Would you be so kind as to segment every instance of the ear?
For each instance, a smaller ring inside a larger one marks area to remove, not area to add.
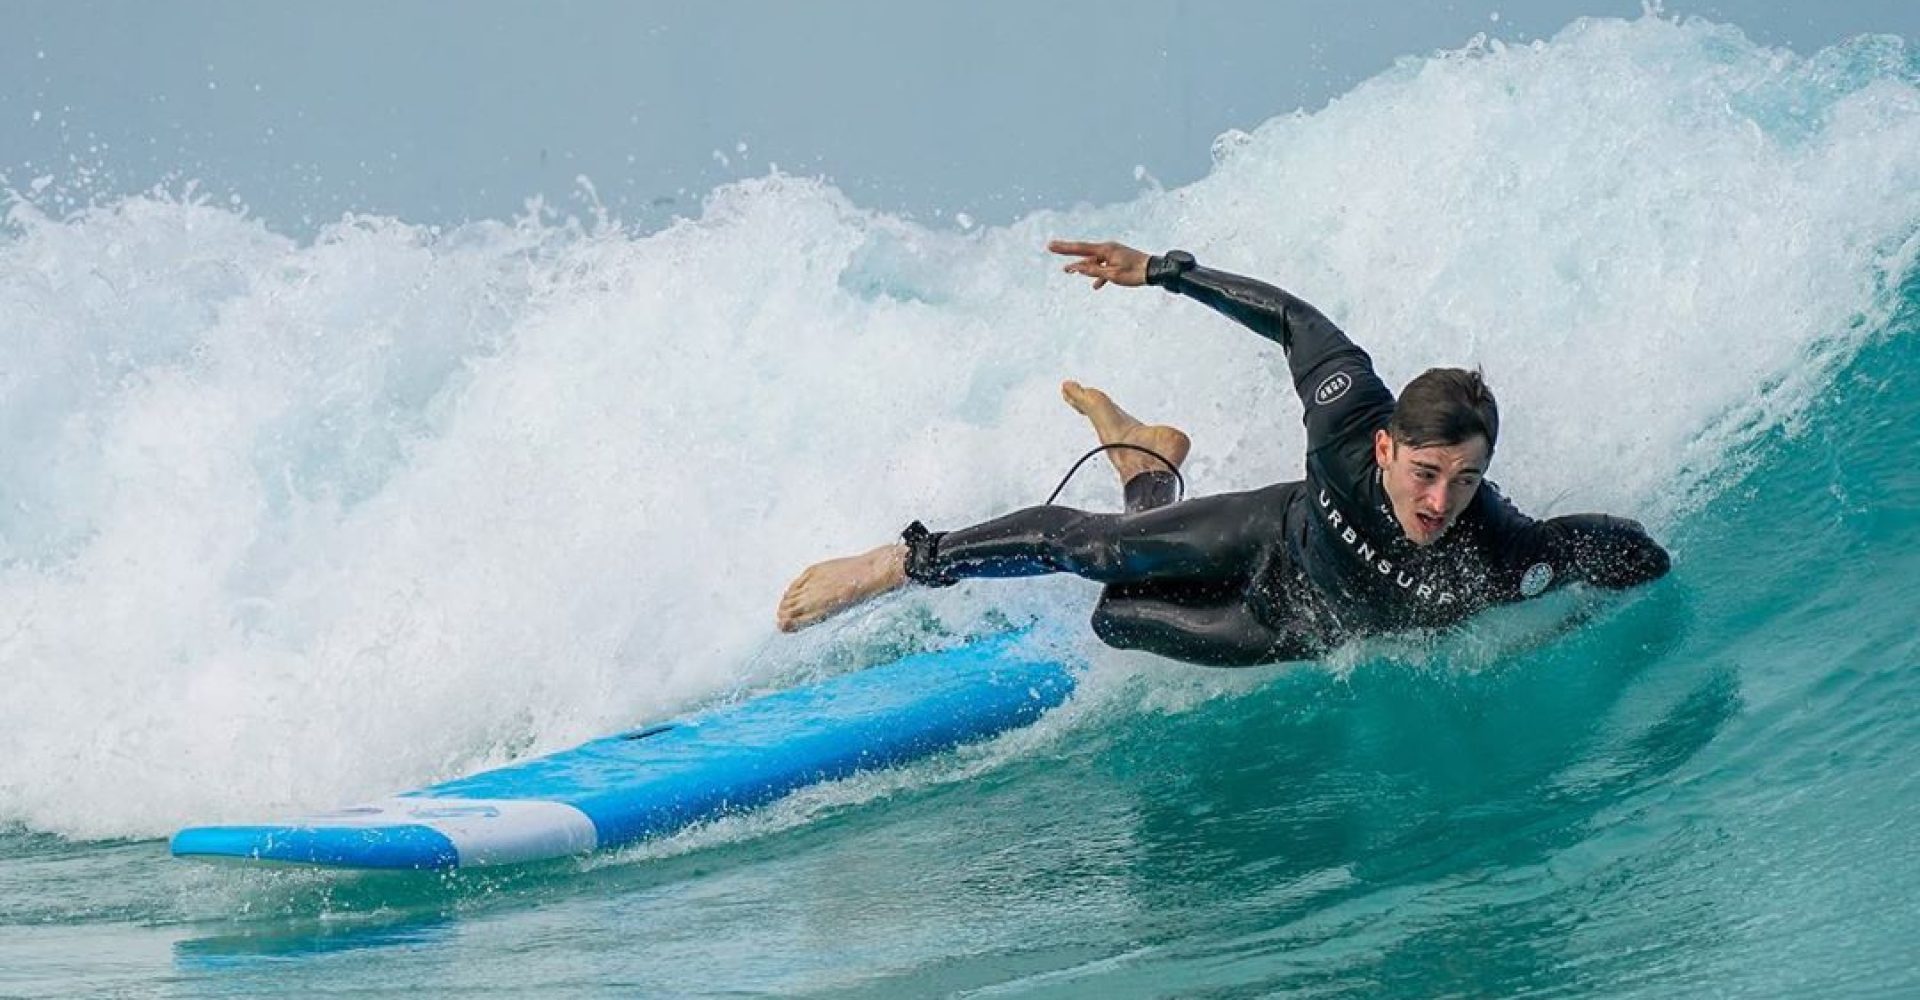
[[[1390,433],[1384,429],[1376,430],[1374,441],[1374,455],[1377,465],[1383,469],[1388,468],[1392,454],[1392,439]]]

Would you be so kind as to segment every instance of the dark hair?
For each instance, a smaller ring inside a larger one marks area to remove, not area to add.
[[[1434,368],[1426,371],[1409,382],[1400,395],[1387,429],[1395,440],[1414,447],[1459,445],[1477,435],[1486,439],[1490,455],[1497,441],[1499,422],[1497,402],[1478,369]]]

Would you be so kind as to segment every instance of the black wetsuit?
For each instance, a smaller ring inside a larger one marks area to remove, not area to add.
[[[1171,475],[1149,472],[1126,483],[1127,512],[1104,515],[1055,506],[1033,507],[966,529],[934,534],[917,524],[907,530],[909,578],[936,587],[971,577],[1010,577],[1065,572],[1106,583],[1092,626],[1107,643],[1203,664],[1233,666],[1313,657],[1348,637],[1393,630],[1449,626],[1491,605],[1522,600],[1575,580],[1616,589],[1658,578],[1668,570],[1668,554],[1631,520],[1590,513],[1536,520],[1521,513],[1486,481],[1440,540],[1422,548],[1406,538],[1389,504],[1373,454],[1374,432],[1386,427],[1396,402],[1365,352],[1312,306],[1272,285],[1196,266],[1180,270],[1157,256],[1148,270],[1151,282],[1204,302],[1282,346],[1306,413],[1306,479],[1255,490],[1172,503]]]

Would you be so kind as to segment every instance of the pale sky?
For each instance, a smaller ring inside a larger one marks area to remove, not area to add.
[[[714,184],[769,171],[828,176],[859,204],[928,219],[961,211],[993,224],[1037,208],[1124,199],[1139,188],[1136,165],[1170,186],[1204,174],[1212,137],[1303,107],[1314,110],[1402,56],[1458,47],[1480,32],[1512,41],[1549,36],[1579,15],[1639,17],[1640,0],[1527,0],[1523,3],[1386,0],[1127,0],[1094,6],[1003,0],[956,4],[855,0],[814,3],[635,3],[613,0],[273,3],[201,0],[162,3],[7,0],[0,8],[0,173],[19,191],[50,175],[44,197],[73,189],[122,193],[191,179],[224,202],[231,193],[280,232],[303,233],[351,208],[428,224],[514,215],[532,194],[576,212],[575,177],[586,174],[614,213],[640,226],[694,210]],[[1920,2],[1876,0],[1835,4],[1779,0],[1675,3],[1664,9],[1737,24],[1756,40],[1808,53],[1864,31],[1920,37]]]

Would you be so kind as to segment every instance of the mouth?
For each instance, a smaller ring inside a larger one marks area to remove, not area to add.
[[[1420,512],[1416,512],[1416,523],[1423,533],[1429,536],[1439,534],[1446,527],[1446,518],[1441,515],[1437,515]]]

